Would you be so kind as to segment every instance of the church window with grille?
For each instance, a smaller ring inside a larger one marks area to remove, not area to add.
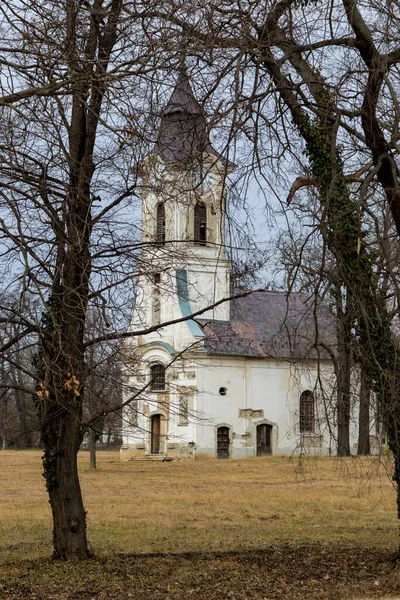
[[[314,396],[312,392],[306,389],[300,396],[300,409],[299,413],[300,419],[300,433],[315,433],[315,405]]]
[[[163,364],[158,363],[151,366],[150,371],[150,381],[151,379],[150,388],[151,391],[165,391],[165,368]]]
[[[194,241],[196,245],[206,245],[207,239],[207,213],[205,204],[201,203],[197,203],[194,208]]]
[[[164,244],[166,239],[166,227],[165,212],[165,208],[164,203],[159,203],[157,207],[156,222],[156,242],[159,244]]]

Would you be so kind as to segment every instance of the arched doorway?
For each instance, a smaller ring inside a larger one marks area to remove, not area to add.
[[[272,454],[272,426],[268,424],[261,424],[257,426],[257,456],[263,456]]]
[[[162,453],[162,442],[161,438],[162,434],[161,429],[164,418],[161,414],[156,414],[151,417],[151,454],[157,454]]]
[[[230,456],[230,445],[229,428],[225,426],[222,426],[217,428],[217,459],[228,459]]]

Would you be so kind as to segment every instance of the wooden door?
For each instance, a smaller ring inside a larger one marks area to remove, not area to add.
[[[267,424],[262,424],[257,426],[257,456],[263,456],[272,454],[272,445],[271,440],[272,426]]]
[[[219,427],[217,430],[217,459],[226,459],[230,457],[229,447],[230,443],[229,434],[229,427]]]
[[[159,454],[161,445],[160,441],[161,433],[161,414],[151,416],[151,454]]]

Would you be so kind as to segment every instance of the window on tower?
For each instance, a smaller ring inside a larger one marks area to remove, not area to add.
[[[194,243],[197,245],[206,245],[207,239],[207,218],[206,205],[202,203],[196,203],[194,210]]]
[[[157,244],[164,244],[166,237],[166,227],[165,212],[165,208],[164,203],[160,203],[157,205],[156,224],[156,240]]]

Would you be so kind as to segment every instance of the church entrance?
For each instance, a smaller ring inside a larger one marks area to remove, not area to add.
[[[151,454],[157,454],[161,453],[161,426],[164,418],[161,414],[156,414],[151,417]]]
[[[272,426],[267,424],[262,424],[257,426],[257,456],[263,456],[272,454],[272,444],[271,442]]]
[[[219,427],[217,430],[217,459],[226,459],[230,457],[229,447],[230,443],[229,434],[229,427]]]

